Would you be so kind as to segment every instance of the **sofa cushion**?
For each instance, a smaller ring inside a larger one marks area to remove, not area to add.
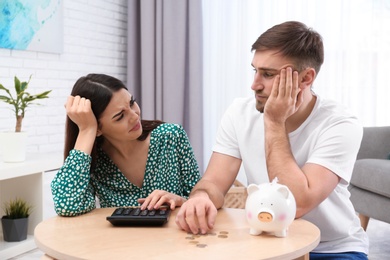
[[[351,184],[365,190],[367,190],[390,198],[390,160],[380,159],[360,159],[355,162],[355,164],[351,180]]]

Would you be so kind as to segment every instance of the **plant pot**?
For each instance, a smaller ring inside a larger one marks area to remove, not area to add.
[[[28,218],[10,219],[5,216],[3,216],[1,220],[2,221],[3,237],[4,241],[11,242],[16,242],[24,240],[27,238],[28,222]]]
[[[25,132],[4,132],[0,133],[0,142],[2,149],[2,158],[3,162],[21,162],[25,161],[26,156],[27,138],[27,133]]]

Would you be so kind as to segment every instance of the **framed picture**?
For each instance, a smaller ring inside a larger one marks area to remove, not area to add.
[[[63,49],[63,0],[0,0],[0,48],[27,50],[56,53],[62,53]]]

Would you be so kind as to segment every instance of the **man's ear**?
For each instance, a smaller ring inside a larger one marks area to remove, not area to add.
[[[314,68],[308,68],[304,70],[302,76],[300,83],[300,88],[303,89],[304,89],[311,86],[313,83],[316,76],[316,72]]]

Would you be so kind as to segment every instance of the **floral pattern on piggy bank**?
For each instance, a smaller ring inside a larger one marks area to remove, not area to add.
[[[277,237],[285,237],[289,226],[294,220],[296,213],[296,204],[295,199],[288,187],[277,183],[277,177],[270,183],[266,183],[258,185],[254,184],[250,184],[247,188],[248,194],[245,207],[246,215],[250,228],[250,235],[258,235],[263,232],[267,232],[276,236]]]

